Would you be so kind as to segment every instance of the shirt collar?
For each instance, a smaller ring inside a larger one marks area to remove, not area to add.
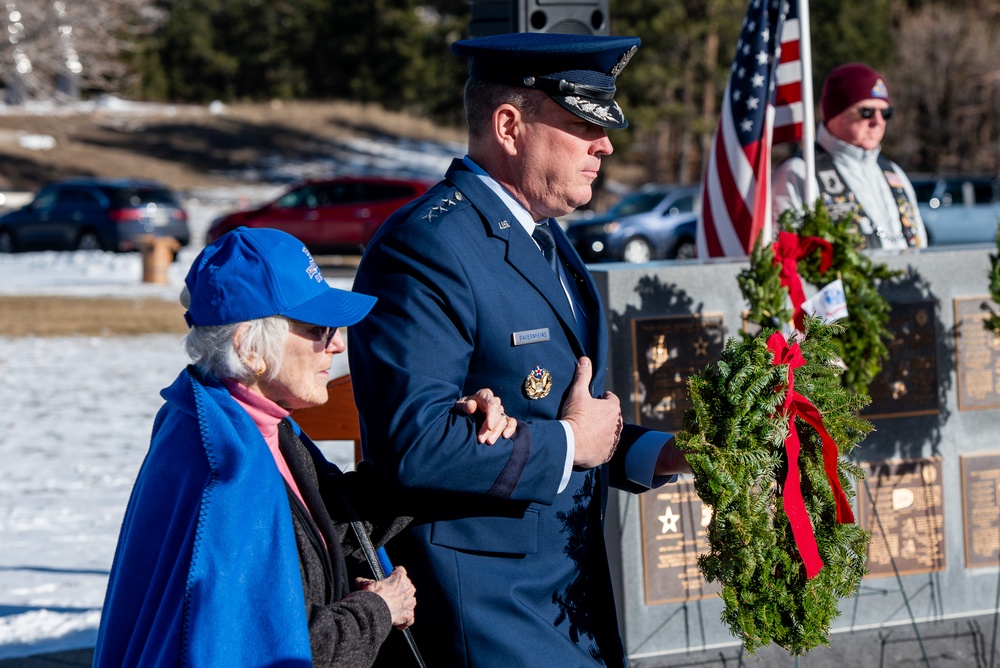
[[[481,167],[467,155],[463,159],[463,164],[499,197],[525,231],[531,236],[536,226],[534,219],[524,206],[519,202],[500,184]]]

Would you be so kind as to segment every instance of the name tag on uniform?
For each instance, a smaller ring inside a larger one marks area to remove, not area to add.
[[[535,343],[546,342],[550,340],[549,328],[536,329],[518,332],[514,332],[512,336],[514,346],[530,344]]]

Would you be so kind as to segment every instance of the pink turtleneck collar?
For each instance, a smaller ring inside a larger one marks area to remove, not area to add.
[[[244,385],[232,379],[224,378],[221,381],[239,405],[243,407],[259,429],[283,478],[305,507],[305,502],[281,452],[279,447],[278,426],[282,420],[290,415],[288,411],[266,397],[251,391]]]

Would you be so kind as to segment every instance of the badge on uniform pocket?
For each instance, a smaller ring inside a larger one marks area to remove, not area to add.
[[[528,399],[542,399],[548,395],[552,386],[552,378],[550,372],[537,365],[528,375],[525,380],[523,386],[523,390]]]

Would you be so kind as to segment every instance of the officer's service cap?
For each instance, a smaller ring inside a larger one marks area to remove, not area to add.
[[[625,128],[628,124],[620,107],[614,100],[616,79],[638,48],[640,41],[637,37],[625,37],[544,33],[514,33],[455,41],[451,47],[453,54],[470,58],[470,77],[484,81],[545,91],[556,103],[578,116],[601,127],[616,129]]]

